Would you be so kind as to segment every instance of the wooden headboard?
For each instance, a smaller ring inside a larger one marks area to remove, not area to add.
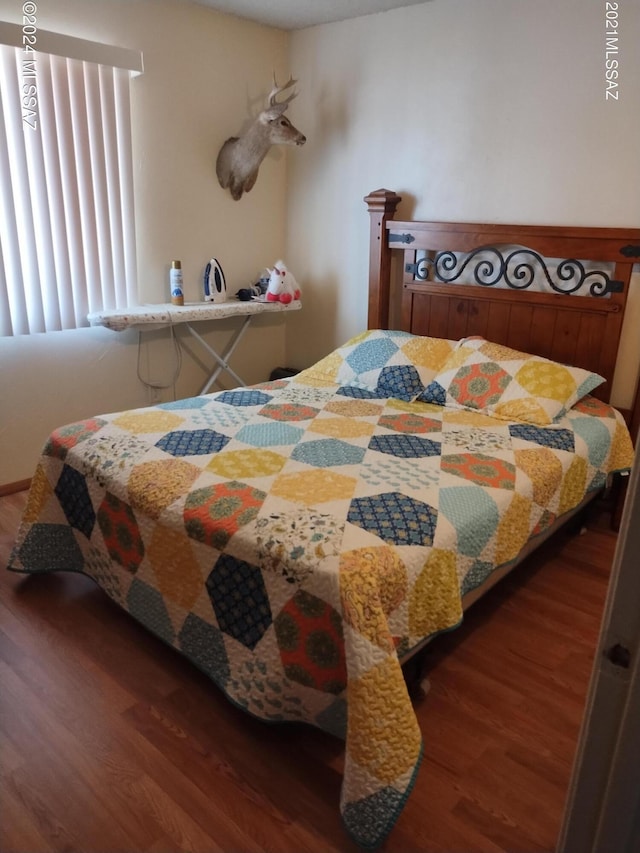
[[[593,393],[608,402],[613,378],[633,263],[640,261],[640,229],[628,229],[401,221],[393,218],[401,196],[381,188],[365,197],[371,218],[368,328],[389,328],[392,250],[403,250],[403,270],[399,328],[420,335],[453,339],[476,334],[498,343],[597,372],[608,381]],[[544,291],[534,291],[529,285],[535,274],[544,281]],[[472,283],[461,284],[459,278],[462,269],[472,277]],[[582,264],[586,261],[604,265],[604,271]]]

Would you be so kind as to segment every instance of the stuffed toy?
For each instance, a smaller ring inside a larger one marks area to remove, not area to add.
[[[288,304],[293,301],[300,299],[300,289],[298,284],[294,277],[287,268],[283,261],[278,260],[274,266],[270,271],[269,283],[266,294],[266,301],[271,302],[280,302],[284,304]]]

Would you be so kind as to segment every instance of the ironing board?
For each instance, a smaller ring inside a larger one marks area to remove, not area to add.
[[[256,315],[296,311],[302,307],[299,299],[286,305],[281,303],[254,300],[249,302],[229,301],[217,303],[190,303],[180,306],[169,303],[145,305],[116,310],[105,310],[88,314],[88,320],[91,326],[103,326],[118,332],[137,327],[140,331],[183,324],[191,335],[209,354],[214,362],[211,373],[199,393],[206,394],[223,370],[227,373],[241,386],[246,387],[246,383],[230,366],[228,361]],[[193,323],[205,321],[214,321],[236,316],[243,317],[243,321],[221,353],[217,352],[193,327]]]

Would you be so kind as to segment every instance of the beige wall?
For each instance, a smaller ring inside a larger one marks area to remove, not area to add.
[[[309,140],[303,156],[290,160],[287,245],[289,263],[306,285],[300,323],[287,336],[289,362],[305,365],[366,327],[368,217],[362,199],[371,190],[384,186],[403,195],[400,216],[429,219],[599,226],[640,226],[640,4],[621,3],[620,101],[604,100],[604,1],[598,0],[539,0],[529,3],[506,0],[433,0],[422,5],[292,33],[290,62],[302,88],[298,114]],[[631,354],[640,344],[640,282],[636,279],[624,346],[625,358],[614,387],[614,400],[628,407],[635,369]]]
[[[237,132],[268,91],[273,70],[284,78],[288,71],[288,34],[176,0],[49,0],[38,4],[38,27],[143,51],[145,74],[131,81],[135,192],[140,300],[157,303],[168,299],[168,266],[174,257],[183,261],[186,300],[201,299],[200,281],[204,265],[211,256],[219,257],[233,292],[251,281],[266,264],[272,263],[283,253],[285,236],[286,157],[274,150],[263,163],[258,181],[252,192],[237,203],[217,184],[214,167],[216,154],[225,138]],[[93,414],[144,405],[152,399],[136,376],[137,332],[117,333],[98,328],[0,340],[0,485],[30,477],[41,447],[52,428]],[[248,381],[265,380],[273,367],[284,364],[286,323],[295,323],[296,314],[285,321],[259,318],[239,347],[231,364]],[[173,352],[167,334],[158,333],[142,346],[143,375],[160,382],[169,380],[173,371]],[[198,392],[205,379],[207,356],[198,362],[186,352],[177,390],[179,397]],[[198,325],[207,340],[220,348],[238,325],[236,320]],[[0,0],[0,19],[20,23],[20,2]],[[170,388],[161,397],[172,399]]]
[[[234,290],[282,253],[303,285],[304,309],[283,321],[259,322],[234,356],[233,364],[249,381],[260,381],[276,365],[306,366],[366,326],[368,221],[363,196],[382,185],[402,194],[401,216],[485,221],[637,226],[640,222],[640,50],[640,7],[621,3],[621,101],[604,101],[604,4],[599,0],[538,0],[534,3],[493,0],[432,0],[423,5],[288,33],[238,20],[181,0],[51,0],[40,5],[40,27],[143,50],[146,73],[132,82],[136,205],[141,298],[147,302],[167,299],[167,265],[173,256],[183,259],[187,299],[198,299],[201,268],[210,255],[219,256]],[[150,399],[136,376],[137,334],[93,329],[0,341],[0,485],[31,475],[42,442],[54,426],[93,414],[146,404]],[[216,185],[213,162],[219,146],[258,107],[274,68],[283,77],[291,70],[300,81],[300,96],[291,107],[292,119],[308,136],[306,147],[286,153],[275,149],[264,162],[255,188],[237,204]],[[621,406],[629,405],[640,335],[640,283],[636,280],[613,399]],[[171,377],[173,352],[160,332],[142,350],[144,374],[158,381]],[[198,391],[206,374],[203,365],[186,353],[177,391],[181,397]],[[201,326],[218,346],[231,335],[234,323]],[[19,3],[0,0],[0,18],[18,23]]]

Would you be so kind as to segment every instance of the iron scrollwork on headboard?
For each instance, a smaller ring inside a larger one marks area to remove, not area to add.
[[[494,246],[480,247],[465,255],[459,256],[448,250],[438,252],[433,258],[426,257],[413,264],[406,264],[405,271],[413,274],[418,281],[430,280],[429,272],[433,273],[433,280],[448,284],[459,280],[474,259],[480,257],[471,270],[476,284],[489,287],[503,281],[509,288],[525,290],[532,285],[538,272],[542,272],[550,288],[560,294],[567,295],[574,294],[586,284],[589,289],[589,294],[594,297],[623,291],[623,282],[613,279],[603,270],[587,271],[581,261],[571,258],[561,261],[555,268],[555,281],[544,257],[531,249],[519,247],[506,253]]]

